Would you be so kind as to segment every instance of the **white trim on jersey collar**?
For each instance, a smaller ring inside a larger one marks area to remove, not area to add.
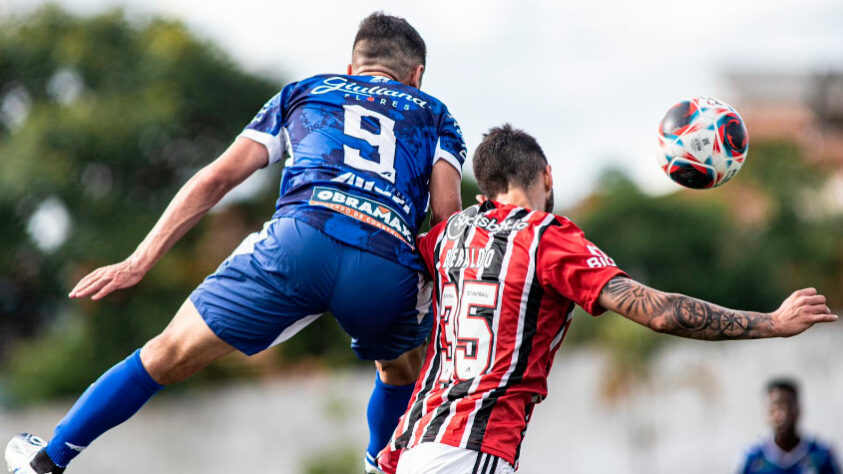
[[[810,448],[810,439],[802,438],[797,446],[790,451],[784,451],[776,444],[774,439],[771,438],[762,444],[762,451],[765,458],[782,469],[788,469],[796,464],[807,456]]]

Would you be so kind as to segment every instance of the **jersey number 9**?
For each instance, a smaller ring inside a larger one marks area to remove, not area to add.
[[[359,170],[372,172],[376,173],[390,182],[395,183],[395,172],[394,163],[396,148],[396,140],[394,132],[395,121],[384,115],[357,105],[344,105],[344,135],[364,140],[376,149],[380,158],[378,162],[361,157],[360,150],[347,145],[343,145],[344,153],[344,163]],[[374,133],[363,129],[362,122],[364,116],[377,120],[379,124],[379,133]]]

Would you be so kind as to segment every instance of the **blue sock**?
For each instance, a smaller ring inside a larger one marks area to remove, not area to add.
[[[59,467],[64,467],[97,437],[106,431],[129,419],[156,393],[164,387],[153,380],[143,366],[140,357],[140,348],[123,361],[115,365],[87,389],[56,428],[53,436],[45,450],[50,459]]]
[[[373,463],[378,454],[388,443],[396,427],[401,416],[405,412],[415,384],[399,386],[384,384],[376,372],[375,385],[369,401],[367,412],[367,416],[370,435],[370,441],[366,455],[368,462]]]

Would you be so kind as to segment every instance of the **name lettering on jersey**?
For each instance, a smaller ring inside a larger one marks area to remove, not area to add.
[[[520,219],[506,219],[502,221],[482,215],[475,214],[473,215],[468,212],[463,212],[452,219],[447,227],[447,237],[451,240],[456,240],[461,236],[465,228],[469,226],[475,226],[485,230],[491,233],[502,233],[514,231],[520,231],[528,227],[528,223]]]
[[[451,269],[455,268],[462,269],[483,269],[487,268],[491,265],[495,255],[495,251],[491,249],[467,247],[449,249],[446,254],[443,266],[447,269]]]
[[[597,247],[592,245],[586,245],[589,251],[594,257],[589,258],[586,262],[590,268],[610,267],[615,267],[617,266],[614,260],[601,250]]]
[[[392,191],[379,187],[374,180],[367,180],[352,172],[348,172],[332,179],[331,181],[341,183],[367,191],[374,192],[389,198],[407,214],[411,212],[410,206],[405,198],[403,198],[397,190]]]
[[[358,100],[366,100],[371,102],[378,101],[384,105],[390,105],[395,108],[398,108],[397,99],[405,99],[421,107],[426,107],[427,101],[405,92],[401,92],[390,89],[381,85],[362,85],[355,82],[351,81],[344,77],[335,76],[323,80],[322,84],[312,89],[310,93],[316,95],[337,91],[345,93],[347,97],[351,95],[356,95]],[[409,104],[405,104],[404,110],[409,110]]]
[[[357,101],[361,101],[366,102],[373,103],[377,102],[381,105],[385,105],[390,106],[395,109],[410,110],[410,105],[405,103],[402,108],[398,101],[385,99],[376,99],[371,96],[364,96],[352,94],[345,94],[343,97],[347,99],[352,98]]]
[[[350,194],[334,189],[316,186],[314,189],[309,202],[310,205],[324,206],[382,230],[397,238],[402,242],[413,248],[413,235],[406,223],[396,211],[380,203],[363,197]]]

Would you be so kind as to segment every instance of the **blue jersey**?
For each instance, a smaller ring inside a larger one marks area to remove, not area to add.
[[[840,469],[830,448],[814,440],[804,439],[792,450],[788,452],[781,450],[771,438],[764,442],[752,447],[747,454],[740,472],[744,474],[840,474]]]
[[[415,236],[427,213],[429,202],[429,182],[433,165],[437,160],[445,160],[460,171],[466,157],[466,149],[459,126],[442,103],[417,89],[380,76],[319,75],[289,85],[267,102],[241,135],[266,145],[271,164],[287,158],[274,217],[292,217],[303,221],[340,241],[421,271],[425,268],[415,250]]]

